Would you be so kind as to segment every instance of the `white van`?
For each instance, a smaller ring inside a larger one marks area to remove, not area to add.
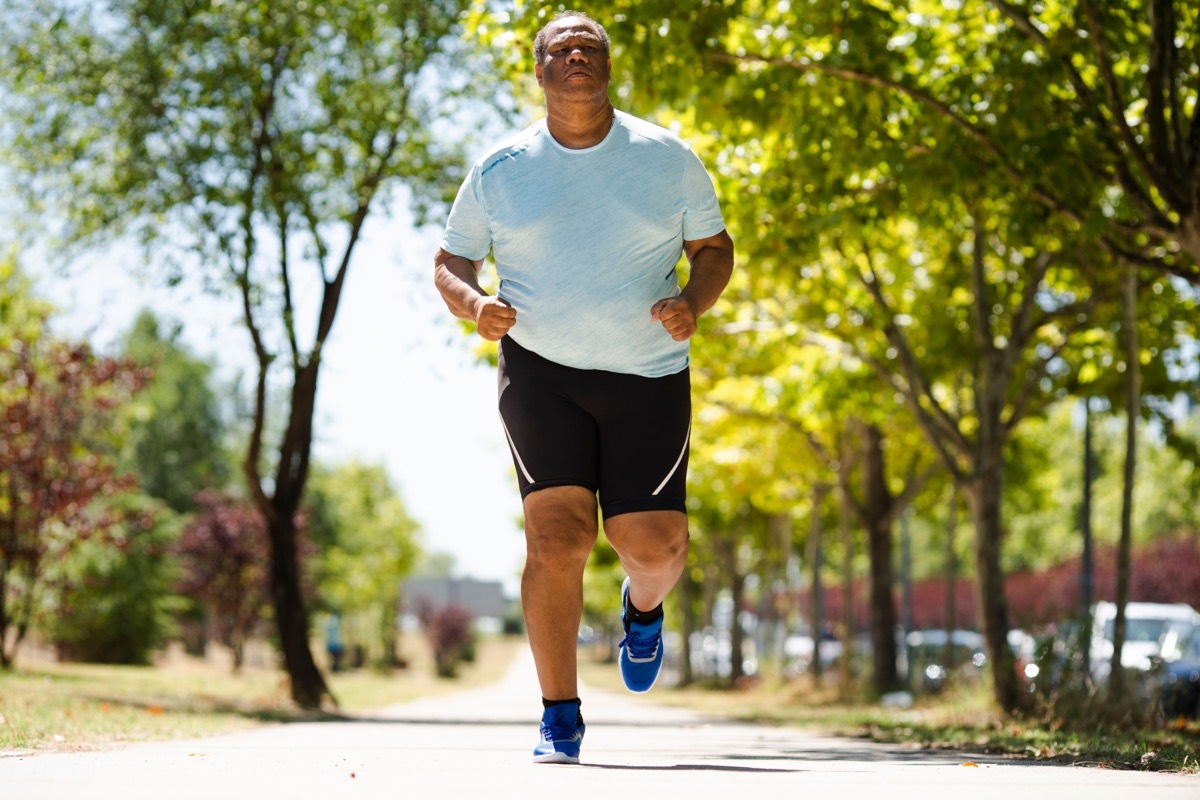
[[[1121,663],[1127,669],[1147,671],[1151,668],[1153,658],[1160,655],[1164,643],[1177,641],[1200,624],[1200,613],[1185,603],[1167,604],[1157,603],[1131,602],[1126,604],[1125,640],[1121,655]],[[1090,655],[1093,676],[1098,679],[1106,679],[1111,669],[1116,611],[1116,604],[1102,600],[1093,606],[1093,625]]]

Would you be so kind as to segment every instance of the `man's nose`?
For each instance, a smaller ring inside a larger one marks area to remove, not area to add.
[[[568,64],[579,62],[586,63],[588,59],[580,46],[576,46],[570,50],[567,59]]]

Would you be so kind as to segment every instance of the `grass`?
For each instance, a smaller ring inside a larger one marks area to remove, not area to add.
[[[1003,718],[992,706],[987,687],[981,683],[955,688],[935,697],[918,698],[910,709],[887,708],[877,703],[840,700],[835,687],[836,676],[828,676],[821,686],[806,676],[791,681],[765,680],[736,689],[718,689],[711,687],[655,688],[654,700],[727,719],[807,728],[829,735],[1019,759],[1120,769],[1200,774],[1200,720],[1172,720],[1155,729],[1082,729],[1078,726]],[[613,665],[584,657],[580,661],[581,679],[590,685],[615,690],[622,688]]]
[[[152,667],[123,667],[59,663],[29,659],[12,672],[0,674],[0,755],[11,752],[100,749],[130,742],[200,737],[277,722],[327,718],[331,715],[298,710],[289,700],[286,678],[279,670],[248,667],[235,676],[225,663],[174,657]],[[827,734],[1006,757],[1112,768],[1200,774],[1200,721],[1175,720],[1155,730],[1096,730],[1005,719],[991,708],[985,685],[961,687],[934,698],[921,698],[909,709],[885,708],[876,703],[840,701],[831,675],[826,685],[815,685],[810,678],[758,682],[733,691],[701,687],[655,689],[654,700],[730,719],[809,728]],[[343,714],[354,714],[409,700],[487,684],[501,676],[525,640],[518,638],[483,638],[476,659],[453,680],[437,678],[424,640],[414,636],[405,641],[410,668],[386,675],[362,669],[327,675]],[[580,659],[581,677],[590,685],[621,691],[617,669],[585,656]]]
[[[48,660],[19,661],[17,670],[0,674],[0,755],[15,752],[100,749],[130,742],[202,737],[271,723],[331,717],[330,712],[308,712],[298,709],[290,700],[286,675],[275,669],[246,667],[237,675],[222,661],[172,657],[154,666],[138,667],[56,663]],[[480,639],[475,662],[463,666],[457,679],[437,678],[424,640],[414,636],[405,641],[405,654],[411,665],[387,675],[363,669],[326,675],[339,706],[338,713],[354,714],[417,698],[448,693],[485,684],[502,676],[522,640],[494,637]]]

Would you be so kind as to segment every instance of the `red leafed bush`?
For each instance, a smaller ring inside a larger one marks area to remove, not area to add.
[[[110,460],[101,455],[112,410],[142,388],[151,374],[127,360],[99,357],[85,344],[50,341],[25,341],[17,338],[0,351],[0,668],[9,668],[30,624],[36,591],[43,580],[45,566],[53,559],[62,557],[84,540],[103,537],[118,520],[95,499],[120,495],[134,488],[132,476],[118,474]]]
[[[472,623],[473,619],[471,613],[461,606],[453,603],[439,607],[423,600],[417,611],[417,617],[434,653],[437,675],[444,677],[452,677],[456,675],[458,663],[467,657],[473,644]]]
[[[198,511],[193,520],[184,528],[175,547],[184,573],[177,588],[180,593],[199,602],[206,611],[208,634],[232,650],[235,670],[241,666],[246,643],[264,616],[270,600],[270,556],[268,539],[262,515],[248,502],[230,498],[215,490],[197,494]]]

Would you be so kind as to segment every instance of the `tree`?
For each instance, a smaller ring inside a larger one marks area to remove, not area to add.
[[[352,462],[328,469],[316,469],[306,505],[310,535],[318,554],[314,562],[314,581],[323,606],[340,615],[351,639],[363,645],[370,661],[383,670],[395,666],[401,584],[412,571],[418,552],[419,526],[409,515],[400,496],[382,466]]]
[[[616,91],[622,106],[677,126],[713,163],[730,226],[742,258],[760,274],[754,307],[737,322],[765,327],[782,319],[764,312],[778,295],[808,298],[790,324],[797,338],[806,325],[841,342],[909,406],[943,466],[959,485],[973,515],[976,574],[998,705],[1013,711],[1018,699],[1007,646],[1001,551],[1006,450],[1018,425],[1085,380],[1088,351],[1096,350],[1091,312],[1112,320],[1112,303],[1119,294],[1113,274],[1131,260],[1196,281],[1197,164],[1197,11],[1181,2],[1124,2],[1098,12],[1093,3],[916,2],[885,4],[814,0],[801,10],[790,4],[708,3],[679,16],[668,2],[616,0],[591,7],[613,35]],[[547,8],[529,8],[515,18],[518,31],[527,34],[546,22]],[[732,368],[754,370],[755,360],[732,352]],[[526,53],[513,54],[513,74],[528,72]],[[698,364],[718,353],[700,336]]]
[[[271,546],[272,603],[293,700],[302,707],[315,707],[330,693],[308,647],[309,617],[300,584],[295,522],[309,474],[314,413],[324,345],[332,332],[350,266],[369,215],[406,186],[420,213],[457,186],[454,167],[463,161],[446,123],[464,97],[491,97],[487,81],[452,69],[462,0],[347,0],[335,3],[275,4],[244,0],[208,4],[117,0],[92,4],[39,0],[4,4],[9,46],[0,57],[12,96],[6,104],[16,134],[11,146],[21,185],[34,200],[57,205],[68,239],[84,242],[131,233],[157,245],[159,266],[171,251],[210,270],[213,283],[235,286],[256,363],[252,425],[243,467],[251,500],[264,519]],[[276,384],[284,397],[282,422],[268,421],[269,389]]]
[[[459,662],[464,659],[472,644],[473,638],[471,612],[462,606],[452,603],[439,607],[424,601],[416,611],[421,627],[428,639],[435,658],[435,670],[438,677],[449,678],[456,677]]]
[[[124,356],[153,371],[153,377],[125,413],[130,418],[120,460],[135,475],[142,490],[151,496],[160,499],[176,512],[185,513],[195,509],[195,497],[201,490],[225,488],[232,478],[226,428],[213,379],[213,367],[191,354],[179,340],[180,328],[176,326],[168,332],[151,310],[143,309],[121,342]]]
[[[268,543],[261,514],[249,502],[227,496],[216,490],[204,490],[195,499],[198,508],[191,520],[184,526],[173,550],[180,564],[181,574],[177,589],[182,596],[196,600],[206,612],[208,631],[232,652],[234,672],[240,670],[244,660],[244,646],[263,621],[270,604],[271,590]]]
[[[118,405],[140,389],[147,375],[130,362],[95,355],[88,346],[53,340],[44,332],[49,309],[28,297],[28,284],[13,259],[0,263],[0,306],[6,313],[0,329],[0,472],[0,668],[9,669],[33,619],[36,599],[49,559],[59,559],[84,540],[104,537],[121,518],[114,509],[96,501],[133,488],[131,476],[119,474],[112,462],[100,454],[97,440]]]
[[[788,4],[708,4],[685,19],[671,13],[671,3],[616,0],[592,11],[613,21],[614,38],[636,53],[638,95],[660,98],[680,109],[695,99],[699,119],[711,120],[709,106],[731,105],[738,119],[745,104],[758,103],[778,115],[777,92],[795,84],[816,95],[832,84],[838,100],[816,114],[853,122],[863,100],[885,94],[898,101],[893,125],[947,126],[954,134],[926,138],[925,145],[936,149],[950,176],[974,160],[984,163],[1064,222],[1087,230],[1116,261],[1131,260],[1200,284],[1200,89],[1193,78],[1200,61],[1200,13],[1187,0],[1083,0],[1034,3],[999,0],[928,0],[891,4],[813,0],[801,12]],[[853,163],[877,154],[851,152],[863,139],[846,126],[846,138],[819,141],[821,148]],[[738,99],[733,84],[751,83],[755,92]]]
[[[60,659],[104,663],[149,665],[153,653],[165,643],[173,628],[173,615],[180,602],[174,591],[174,566],[170,547],[178,533],[178,519],[155,500],[135,491],[111,500],[105,498],[98,502],[111,508],[118,520],[103,537],[90,536],[48,561],[45,573],[45,600],[40,606],[36,624],[40,632],[53,644]]]

